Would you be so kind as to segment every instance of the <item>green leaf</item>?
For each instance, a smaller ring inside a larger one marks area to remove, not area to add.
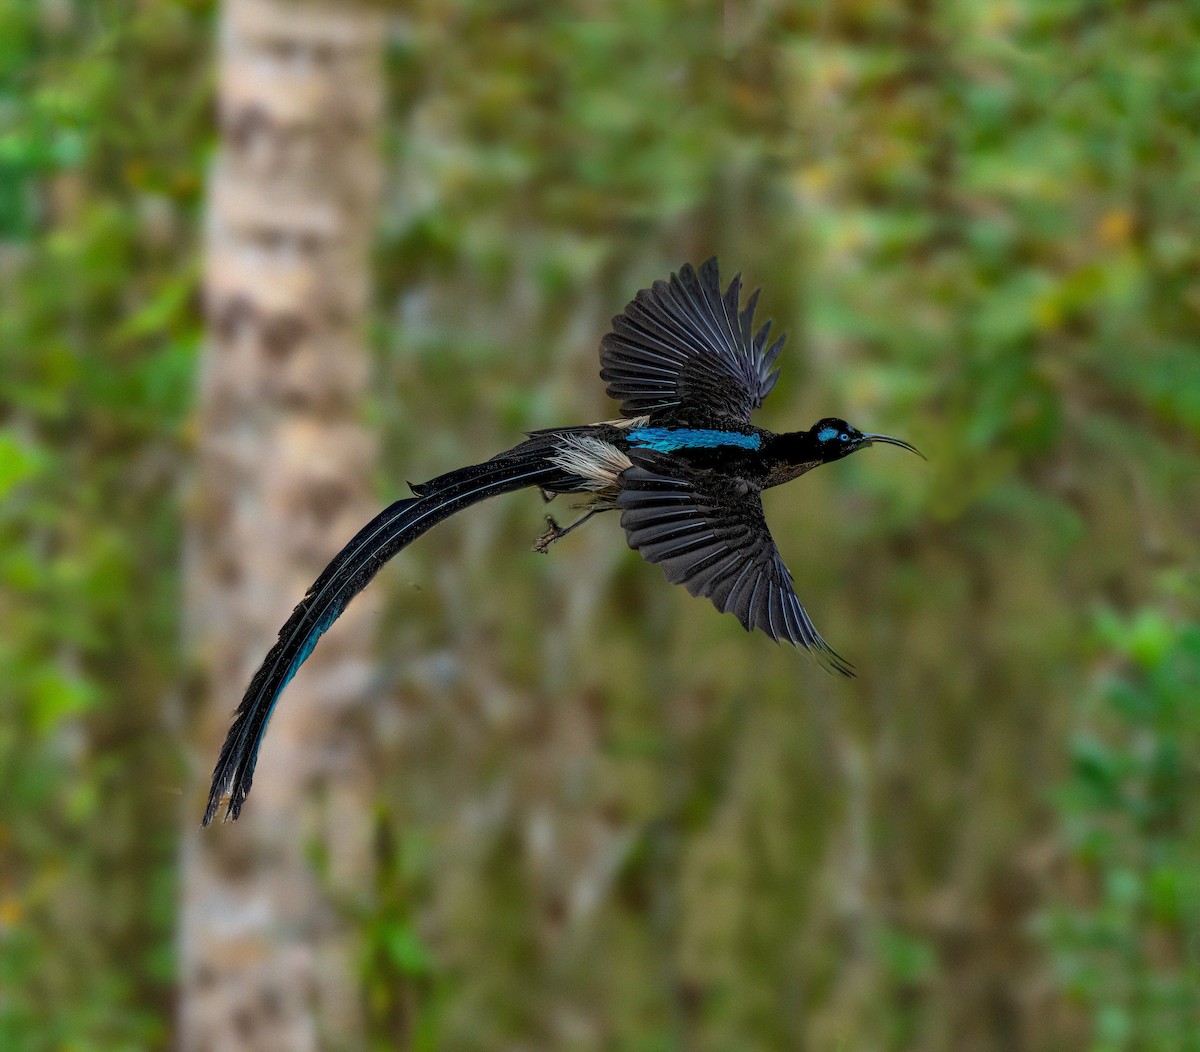
[[[403,973],[414,976],[428,974],[432,968],[432,958],[427,948],[413,929],[406,925],[394,925],[388,927],[383,934],[383,944],[388,956],[394,965]]]
[[[49,733],[65,720],[83,713],[92,708],[98,700],[99,693],[94,684],[75,675],[54,667],[45,667],[37,673],[32,684],[33,718],[35,729],[42,734]]]
[[[41,450],[18,437],[11,429],[0,429],[0,499],[4,498],[18,485],[34,477],[44,469],[48,459]]]

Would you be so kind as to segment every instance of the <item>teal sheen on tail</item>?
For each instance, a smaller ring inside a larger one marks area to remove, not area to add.
[[[782,337],[768,346],[769,323],[753,331],[756,292],[742,308],[740,278],[721,290],[715,258],[695,270],[690,266],[640,292],[616,318],[601,344],[601,375],[624,415],[620,420],[534,432],[510,451],[412,487],[415,496],[395,502],[364,527],[328,565],[290,616],[240,702],[215,767],[203,821],[207,826],[227,797],[226,817],[236,820],[249,794],[260,744],[279,697],[328,628],[389,559],[439,521],[486,498],[525,487],[537,487],[548,501],[561,493],[583,494],[587,513],[566,528],[547,516],[548,528],[534,546],[540,552],[600,512],[618,510],[628,544],[650,562],[661,564],[667,578],[738,618],[743,627],[810,651],[824,667],[851,677],[851,667],[821,638],[796,594],[792,578],[770,534],[762,509],[761,492],[876,443],[919,452],[908,443],[888,436],[862,432],[838,418],[824,418],[807,430],[777,434],[750,424],[750,416],[775,386]]]
[[[251,786],[259,745],[280,695],[313,650],[322,635],[381,568],[398,551],[441,520],[479,500],[525,486],[552,482],[561,472],[546,464],[540,455],[529,458],[512,455],[438,478],[422,487],[422,496],[396,501],[363,528],[328,565],[282,628],[277,641],[252,679],[240,705],[217,762],[203,822],[208,825],[218,810],[223,796],[229,794],[227,816],[236,820]]]

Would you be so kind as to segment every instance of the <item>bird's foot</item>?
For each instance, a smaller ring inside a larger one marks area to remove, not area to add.
[[[533,551],[543,554],[547,554],[550,545],[570,531],[570,527],[565,528],[560,525],[553,516],[545,516],[548,528],[537,540],[533,547]]]
[[[601,505],[593,507],[579,519],[564,528],[551,516],[547,516],[546,521],[548,525],[547,531],[541,535],[535,543],[533,551],[545,554],[549,545],[570,533],[602,511],[611,510],[615,505]]]
[[[576,521],[565,527],[561,526],[552,516],[547,516],[546,519],[549,529],[538,538],[532,550],[545,554],[550,545],[579,527],[600,512],[611,509],[605,506],[593,507],[593,508]]]

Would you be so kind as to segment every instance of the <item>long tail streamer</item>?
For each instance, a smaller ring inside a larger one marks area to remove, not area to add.
[[[214,769],[203,825],[210,824],[228,793],[227,819],[236,820],[251,788],[256,759],[265,729],[281,694],[324,633],[388,560],[434,525],[458,511],[487,498],[524,487],[552,482],[564,474],[538,454],[520,455],[516,450],[484,463],[456,471],[414,489],[420,496],[395,502],[366,525],[325,568],[284,625],[277,640],[252,679],[236,713]]]

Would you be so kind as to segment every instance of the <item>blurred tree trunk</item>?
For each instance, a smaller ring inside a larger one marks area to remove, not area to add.
[[[278,0],[225,0],[220,21],[219,150],[211,171],[206,289],[209,339],[203,371],[198,428],[199,475],[191,503],[187,598],[190,643],[196,657],[202,715],[198,765],[207,775],[240,695],[289,612],[327,560],[375,510],[368,481],[376,456],[374,439],[361,422],[370,366],[362,332],[369,293],[369,251],[381,166],[376,147],[381,108],[382,18],[344,3],[300,4]],[[375,615],[369,596],[353,605],[290,687],[271,724],[249,803],[240,822],[189,833],[184,844],[183,883],[181,1047],[187,1050],[302,1049],[360,1045],[362,1014],[352,930],[331,904],[370,881],[368,747],[353,718],[367,691]],[[197,793],[184,819],[194,830],[201,806]]]

